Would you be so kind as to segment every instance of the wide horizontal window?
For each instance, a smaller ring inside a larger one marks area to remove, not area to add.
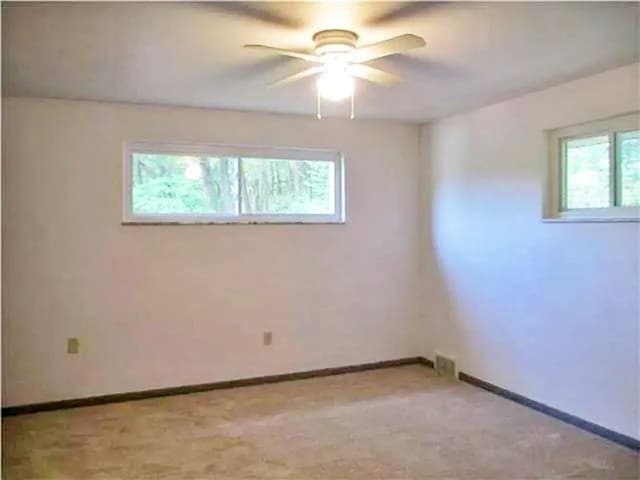
[[[155,144],[138,142],[127,145],[125,157],[125,223],[339,223],[344,221],[343,176],[342,156],[337,152],[320,150],[209,145]]]
[[[640,119],[637,113],[551,131],[550,137],[551,159],[549,180],[551,184],[548,217],[564,219],[625,220],[637,220],[640,209]]]

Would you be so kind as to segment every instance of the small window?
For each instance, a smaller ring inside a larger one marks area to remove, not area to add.
[[[550,184],[546,217],[550,219],[583,220],[637,220],[640,209],[640,119],[637,113],[609,119],[555,130],[550,133],[551,162],[549,180]]]
[[[265,148],[211,145],[154,144],[139,142],[127,145],[125,151],[125,223],[342,223],[344,219],[343,172],[342,157],[338,152],[321,150]]]

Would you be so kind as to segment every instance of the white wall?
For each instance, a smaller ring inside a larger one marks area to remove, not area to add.
[[[423,152],[429,186],[423,200],[426,231],[424,254],[426,332],[424,350],[430,356],[436,348],[456,356],[461,370],[485,380],[622,433],[639,438],[639,292],[639,223],[558,224],[542,223],[542,172],[548,154],[544,130],[597,119],[640,109],[638,65],[630,65],[437,122],[423,128]]]
[[[301,117],[84,102],[10,98],[3,101],[3,238],[4,242],[3,405],[14,405],[387,360],[413,355],[411,329],[418,317],[419,197],[419,127],[393,123],[305,118]],[[346,157],[347,225],[169,226],[122,226],[121,166],[123,140],[168,140],[342,149]],[[73,356],[66,353],[66,337],[80,337],[81,353]],[[262,331],[273,331],[274,345],[262,347]]]
[[[3,405],[14,405],[392,359],[442,350],[456,356],[461,370],[627,435],[639,437],[639,224],[542,224],[542,172],[547,153],[544,130],[627,112],[639,108],[637,65],[572,82],[438,122],[423,129],[421,162],[418,127],[393,123],[311,119],[302,117],[85,102],[9,98],[3,100]],[[255,144],[342,149],[346,155],[348,224],[344,225],[178,226],[120,226],[122,141],[138,139]],[[66,355],[65,340],[73,335],[81,338],[81,355]],[[274,345],[263,348],[260,339],[264,330],[274,331]]]

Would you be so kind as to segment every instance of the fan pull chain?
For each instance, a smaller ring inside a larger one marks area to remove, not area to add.
[[[352,121],[355,117],[355,92],[352,92],[351,97],[351,107],[350,118]]]
[[[322,118],[321,113],[321,99],[320,94],[318,90],[316,90],[317,95],[316,108],[316,113],[317,119],[321,119]]]

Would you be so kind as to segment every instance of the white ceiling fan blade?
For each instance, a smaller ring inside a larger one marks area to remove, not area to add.
[[[354,76],[360,78],[376,83],[388,85],[400,82],[401,78],[394,74],[386,72],[382,70],[365,65],[359,64],[353,64],[348,67],[348,72]]]
[[[400,36],[395,37],[357,49],[355,53],[357,62],[365,62],[382,57],[398,53],[408,50],[425,46],[426,42],[423,38],[412,34],[405,34]]]
[[[277,54],[293,57],[312,62],[321,62],[321,59],[317,56],[302,52],[285,49],[263,45],[252,44],[244,45],[245,49],[246,48],[261,50]]]
[[[285,85],[305,78],[322,72],[323,68],[319,66],[317,67],[312,67],[296,74],[291,75],[280,80],[270,84],[269,87],[275,87]]]

